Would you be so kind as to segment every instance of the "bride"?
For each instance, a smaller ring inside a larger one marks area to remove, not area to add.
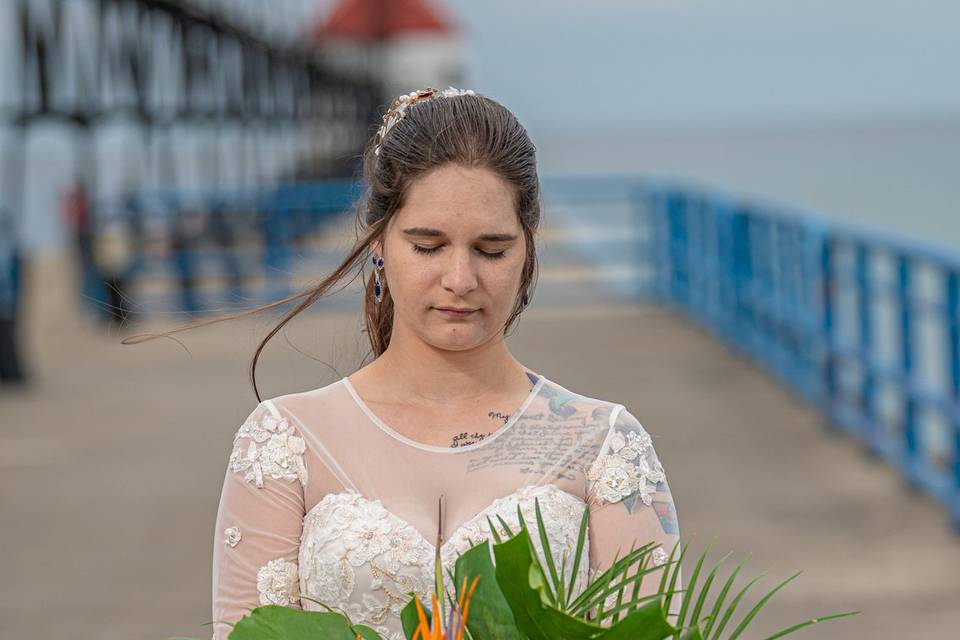
[[[403,638],[399,616],[411,590],[429,603],[436,546],[450,570],[458,554],[490,536],[488,518],[518,527],[517,507],[527,522],[535,522],[534,499],[539,499],[551,547],[557,558],[575,548],[582,512],[589,503],[588,557],[574,578],[582,589],[594,569],[605,568],[632,547],[657,541],[654,564],[663,564],[680,535],[673,500],[650,436],[624,404],[579,394],[514,359],[503,339],[530,301],[537,260],[534,240],[542,213],[534,143],[512,113],[493,99],[452,88],[423,90],[396,98],[363,156],[368,190],[357,211],[363,233],[347,258],[323,283],[269,307],[304,298],[259,346],[252,365],[270,337],[354,269],[373,264],[362,306],[374,361],[329,385],[260,401],[235,434],[216,519],[212,590],[214,639],[227,638],[233,622],[263,603],[322,610],[316,599],[394,640]],[[662,569],[644,578],[641,592],[655,593]]]

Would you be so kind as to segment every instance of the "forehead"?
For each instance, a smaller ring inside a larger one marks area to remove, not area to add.
[[[472,222],[494,224],[498,226],[518,224],[515,208],[515,195],[513,186],[494,172],[484,167],[471,168],[450,164],[438,168],[416,179],[410,186],[405,195],[403,207],[398,211],[394,219],[397,223],[405,225],[413,223],[437,226]]]

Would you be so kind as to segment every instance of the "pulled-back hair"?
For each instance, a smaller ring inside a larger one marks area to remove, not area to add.
[[[537,266],[534,238],[540,222],[541,202],[535,147],[526,130],[509,110],[497,101],[476,93],[420,100],[408,106],[403,117],[392,125],[379,144],[379,153],[373,153],[379,136],[373,135],[363,151],[362,174],[365,190],[355,205],[356,221],[356,241],[341,264],[320,282],[281,300],[236,314],[210,320],[162,333],[132,336],[123,340],[123,344],[132,344],[206,325],[247,316],[300,300],[260,342],[251,360],[250,377],[258,401],[262,400],[256,384],[256,367],[261,353],[268,342],[292,319],[353,273],[352,281],[359,275],[365,282],[363,308],[366,330],[374,359],[387,349],[392,334],[393,304],[389,289],[385,287],[379,305],[374,300],[374,274],[365,275],[370,262],[370,246],[376,239],[382,242],[388,223],[401,207],[414,180],[450,162],[468,168],[487,168],[513,186],[515,207],[525,240],[526,256],[513,311],[504,325],[505,336],[512,329],[524,307],[523,297],[532,295]]]

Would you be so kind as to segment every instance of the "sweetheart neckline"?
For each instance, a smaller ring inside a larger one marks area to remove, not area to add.
[[[586,507],[586,502],[577,495],[569,492],[552,483],[530,484],[524,485],[508,494],[496,498],[488,505],[477,512],[450,532],[440,547],[441,552],[454,540],[460,531],[475,523],[478,519],[486,515],[496,506],[521,494],[531,494],[538,489],[551,490],[556,492],[565,499],[571,499],[581,507]],[[355,490],[347,489],[346,490],[327,494],[305,513],[303,520],[306,522],[307,518],[330,500],[334,498],[351,497],[379,506],[390,517],[415,532],[419,540],[427,545],[432,551],[436,552],[436,545],[416,527],[408,521],[384,506],[381,500],[377,498],[370,498]]]

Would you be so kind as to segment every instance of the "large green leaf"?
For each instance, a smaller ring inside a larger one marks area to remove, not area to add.
[[[466,627],[474,638],[483,639],[523,640],[524,637],[517,628],[514,616],[497,582],[488,542],[484,540],[460,555],[456,561],[454,583],[458,591],[457,596],[465,577],[468,589],[474,577],[480,576],[470,601]]]
[[[596,638],[605,628],[565,614],[549,605],[550,598],[545,594],[546,580],[541,569],[535,559],[533,547],[527,530],[523,528],[515,536],[493,547],[496,561],[495,573],[497,582],[511,609],[519,629],[532,640],[552,640],[563,638],[570,640],[590,640]]]
[[[352,628],[354,632],[362,638],[362,640],[382,640],[382,637],[373,629],[365,625],[354,625]]]
[[[495,573],[498,584],[512,610],[518,626],[531,640],[553,640],[560,638],[571,640],[663,640],[676,630],[667,621],[662,605],[662,598],[658,598],[636,609],[621,621],[609,627],[602,626],[565,613],[552,606],[552,599],[547,593],[547,577],[538,562],[527,529],[523,529],[511,539],[493,546],[496,559]]]
[[[704,640],[702,633],[698,625],[694,625],[693,627],[689,629],[681,636],[681,640]]]
[[[334,612],[303,611],[277,605],[264,605],[256,608],[237,622],[229,636],[229,640],[316,640],[321,637],[327,640],[355,640],[356,634],[351,628],[350,622],[344,615]],[[362,636],[369,640],[380,640],[379,636],[375,634]]]
[[[662,640],[672,635],[677,629],[667,621],[662,598],[657,598],[632,611],[624,618],[610,627],[608,631],[602,636],[603,640]]]

